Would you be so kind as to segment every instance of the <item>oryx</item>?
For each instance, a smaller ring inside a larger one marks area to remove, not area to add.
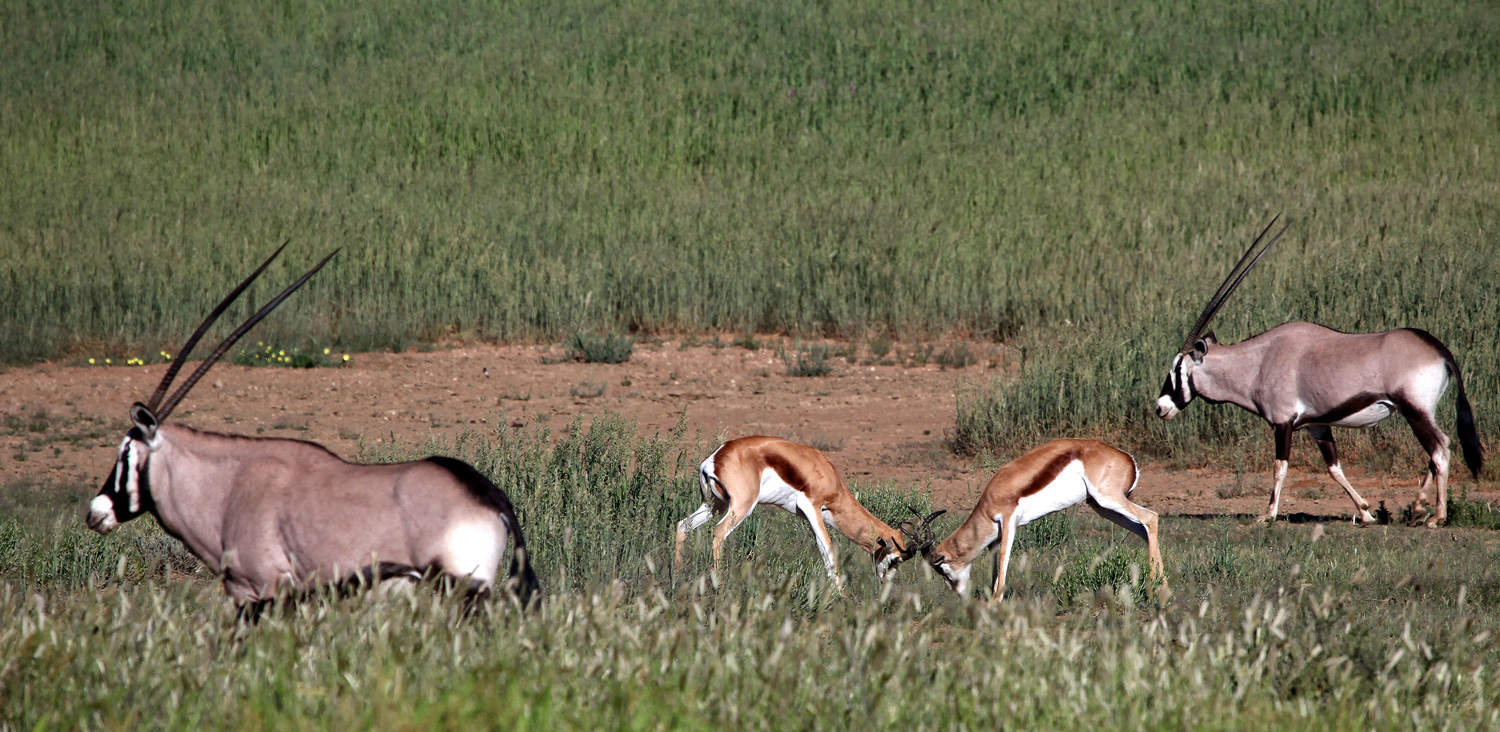
[[[1252,258],[1252,254],[1275,223],[1274,217],[1238,262],[1205,307],[1174,359],[1156,405],[1159,418],[1173,419],[1195,396],[1211,403],[1232,402],[1262,417],[1273,427],[1275,438],[1274,485],[1263,521],[1275,520],[1288,463],[1292,433],[1306,427],[1322,454],[1332,478],[1347,492],[1357,508],[1356,523],[1374,522],[1367,503],[1350,484],[1341,470],[1331,427],[1370,427],[1397,411],[1405,417],[1431,460],[1419,486],[1417,508],[1427,505],[1431,483],[1437,484],[1437,505],[1426,524],[1431,527],[1446,521],[1449,439],[1436,424],[1436,408],[1451,379],[1457,390],[1457,433],[1466,463],[1476,478],[1482,466],[1482,450],[1460,370],[1451,352],[1437,338],[1422,330],[1407,328],[1368,334],[1349,334],[1308,322],[1288,322],[1236,344],[1220,344],[1204,329],[1249,271],[1286,230],[1285,226]]]
[[[166,532],[183,542],[210,571],[222,576],[223,586],[244,612],[252,617],[281,590],[364,577],[418,577],[437,572],[464,582],[472,598],[490,594],[508,537],[514,538],[509,584],[524,606],[538,587],[516,514],[506,494],[467,463],[443,456],[399,464],[352,464],[314,443],[290,439],[249,437],[206,432],[165,421],[187,392],[236,341],[328,262],[332,253],[226,337],[170,397],[162,399],[186,357],[214,321],[283,249],[285,244],[217,305],[183,346],[147,404],[135,403],[129,412],[132,425],[121,444],[113,470],[88,509],[87,526],[103,534],[140,515],[150,512]]]

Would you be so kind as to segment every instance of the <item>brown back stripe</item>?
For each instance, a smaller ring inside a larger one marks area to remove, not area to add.
[[[1045,487],[1056,479],[1059,474],[1071,463],[1080,458],[1078,452],[1071,450],[1055,457],[1044,466],[1035,476],[1032,481],[1018,496],[1022,498],[1038,493]]]
[[[808,492],[808,482],[796,465],[778,453],[769,453],[764,456],[766,462],[788,485],[805,494]]]

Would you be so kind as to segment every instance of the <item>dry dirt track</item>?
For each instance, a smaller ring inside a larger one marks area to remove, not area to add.
[[[986,477],[943,449],[944,434],[954,423],[954,387],[961,380],[988,379],[986,365],[959,368],[837,365],[831,377],[791,378],[774,350],[680,345],[667,342],[639,347],[627,364],[543,363],[555,350],[537,346],[483,346],[422,353],[356,355],[345,367],[311,369],[250,368],[220,363],[171,417],[200,429],[316,440],[346,458],[354,459],[359,439],[375,442],[395,437],[412,443],[432,433],[448,434],[540,420],[556,431],[575,418],[618,409],[647,433],[672,427],[685,409],[690,427],[712,440],[755,434],[779,435],[824,447],[846,478],[929,482],[938,505],[965,512]],[[27,478],[93,486],[105,477],[125,428],[128,405],[149,395],[166,366],[62,366],[45,364],[0,374],[0,408],[8,426],[0,440],[0,480]],[[1262,510],[1268,474],[1251,476],[1256,492],[1241,498],[1219,498],[1219,489],[1234,477],[1206,471],[1165,472],[1146,463],[1134,500],[1166,514],[1249,514]],[[1350,503],[1325,475],[1293,470],[1282,512],[1347,517]],[[1348,472],[1355,485],[1373,504],[1405,505],[1414,496],[1414,481],[1367,476],[1357,466]],[[35,433],[27,425],[41,421],[49,426]]]

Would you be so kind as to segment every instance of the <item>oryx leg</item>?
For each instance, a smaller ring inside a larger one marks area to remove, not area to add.
[[[1361,497],[1345,476],[1341,468],[1334,439],[1329,426],[1314,426],[1309,428],[1309,434],[1318,446],[1328,468],[1328,472],[1338,485],[1344,489],[1357,508],[1355,523],[1365,525],[1375,523],[1375,517],[1369,512],[1370,504]]]
[[[1282,488],[1287,474],[1291,439],[1293,429],[1291,423],[1273,425],[1275,440],[1274,482],[1268,507],[1265,514],[1257,520],[1261,523],[1268,523],[1275,520],[1278,514]]]
[[[714,511],[710,504],[705,502],[696,510],[677,524],[675,549],[673,564],[674,570],[682,564],[684,546],[688,533],[697,529],[708,522],[712,518]]]
[[[728,537],[750,514],[756,504],[755,499],[735,497],[730,501],[726,514],[716,526],[714,533],[712,570],[718,572],[724,542]]]
[[[990,600],[990,606],[996,606],[1002,600],[1014,542],[1018,529],[1017,521],[1019,516],[1019,510],[1013,510],[1009,516],[1001,514],[996,522],[999,533],[999,541],[998,567]]]
[[[1403,401],[1397,404],[1422,446],[1429,454],[1428,469],[1420,484],[1416,505],[1418,509],[1426,508],[1430,499],[1429,489],[1433,483],[1437,483],[1437,500],[1435,511],[1430,510],[1426,526],[1435,527],[1447,521],[1447,482],[1449,466],[1449,440],[1438,427],[1431,411],[1421,410]]]
[[[1150,577],[1160,581],[1165,588],[1167,584],[1159,545],[1158,514],[1126,499],[1102,494],[1090,483],[1090,494],[1087,502],[1100,516],[1134,533],[1147,543]]]
[[[822,518],[822,512],[812,505],[810,500],[805,497],[801,497],[797,502],[797,511],[807,520],[814,535],[817,546],[825,564],[825,570],[838,589],[842,593],[843,581],[839,575],[836,557],[833,543]]]

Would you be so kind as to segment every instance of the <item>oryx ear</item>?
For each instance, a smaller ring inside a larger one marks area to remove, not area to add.
[[[1192,350],[1189,355],[1195,364],[1201,364],[1211,342],[1211,335],[1207,338],[1200,338],[1195,342]]]
[[[1200,342],[1206,345],[1215,345],[1218,343],[1214,332],[1211,330],[1200,339]]]
[[[154,441],[159,424],[155,415],[143,404],[137,402],[130,408],[130,417],[135,426],[148,442]]]

